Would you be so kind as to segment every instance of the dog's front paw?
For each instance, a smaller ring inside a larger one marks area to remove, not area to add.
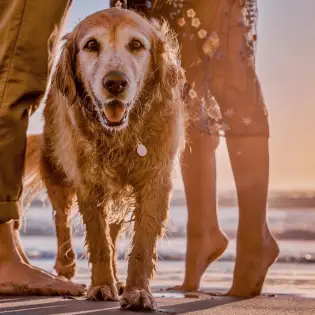
[[[138,290],[134,290],[125,292],[120,302],[120,304],[121,308],[133,310],[149,310],[151,311],[156,310],[157,306],[155,301],[151,293],[145,290]]]
[[[86,298],[87,300],[100,301],[118,301],[119,299],[116,287],[115,285],[110,286],[104,285],[100,286],[91,286],[88,291],[87,294]]]
[[[55,265],[55,269],[57,272],[58,276],[63,277],[69,280],[70,280],[74,277],[76,268],[75,263],[65,264],[61,261],[58,260]]]

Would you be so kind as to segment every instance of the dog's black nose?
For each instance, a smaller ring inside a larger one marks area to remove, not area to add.
[[[105,76],[103,80],[103,84],[104,88],[108,90],[111,94],[117,95],[123,92],[128,87],[129,83],[128,79],[127,78],[123,73],[114,71],[116,72],[111,72],[107,75]]]

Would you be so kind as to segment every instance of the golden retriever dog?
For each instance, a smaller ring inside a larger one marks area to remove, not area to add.
[[[128,210],[133,209],[134,230],[130,249],[126,284],[120,304],[122,308],[154,310],[156,305],[150,289],[150,282],[157,262],[157,240],[162,234],[167,217],[172,186],[172,173],[183,144],[184,120],[182,93],[184,82],[184,75],[178,56],[179,49],[176,39],[165,23],[149,22],[136,13],[124,9],[112,8],[91,15],[77,25],[74,30],[63,38],[65,42],[59,59],[51,76],[51,83],[47,90],[44,114],[44,134],[29,137],[26,166],[26,190],[32,187],[39,188],[41,179],[44,183],[55,212],[55,219],[58,241],[58,255],[55,267],[59,275],[72,278],[75,268],[75,257],[71,243],[70,212],[76,200],[86,228],[86,242],[91,270],[91,284],[86,297],[92,300],[117,300],[119,291],[116,271],[115,252],[116,239]]]

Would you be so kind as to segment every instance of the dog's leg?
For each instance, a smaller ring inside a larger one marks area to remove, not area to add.
[[[47,188],[49,197],[55,211],[55,224],[57,237],[58,251],[55,264],[55,270],[57,271],[58,275],[70,279],[74,276],[76,267],[76,257],[75,253],[73,249],[72,238],[71,209],[72,209],[75,191],[72,187],[54,186],[48,183]]]
[[[102,190],[97,188],[83,188],[81,187],[78,192],[79,209],[83,217],[83,220],[86,226],[86,240],[89,256],[89,261],[92,266],[92,282],[86,298],[92,300],[114,301],[118,300],[118,296],[112,263],[113,252],[109,226],[108,222],[107,203],[106,201],[100,202],[100,196],[102,196]]]
[[[165,177],[154,183],[149,183],[137,194],[137,203],[135,213],[135,217],[134,234],[132,248],[129,259],[128,274],[125,291],[122,298],[121,303],[121,308],[154,310],[157,306],[151,293],[150,284],[150,280],[153,275],[157,258],[157,240],[162,234],[164,225],[168,214],[171,185],[169,177]]]
[[[66,179],[66,175],[59,168],[55,166],[50,157],[48,149],[44,145],[40,160],[40,169],[41,177],[46,187],[49,198],[55,211],[55,223],[58,247],[55,265],[55,269],[59,275],[70,279],[74,276],[76,267],[76,257],[73,248],[72,239],[71,211],[74,201],[75,189]]]
[[[113,251],[112,264],[114,277],[116,281],[117,289],[119,295],[122,295],[124,291],[124,283],[120,281],[119,280],[118,276],[117,263],[117,240],[120,232],[123,225],[123,222],[116,222],[118,223],[114,223],[110,224],[110,234],[113,246]]]

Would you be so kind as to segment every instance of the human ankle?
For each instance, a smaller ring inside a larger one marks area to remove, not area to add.
[[[14,236],[14,223],[15,222],[11,221],[7,223],[0,224],[0,259],[2,262],[7,260],[8,261],[12,261],[12,259],[17,258],[18,254],[17,253]]]
[[[223,234],[219,227],[220,226],[208,226],[204,227],[198,226],[200,227],[188,227],[187,232],[189,236],[195,239],[209,239],[207,238],[214,236],[221,235]]]

